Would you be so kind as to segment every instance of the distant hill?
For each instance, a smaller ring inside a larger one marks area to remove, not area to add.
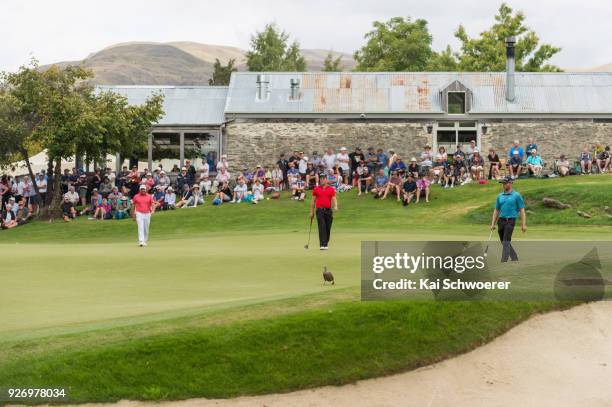
[[[571,68],[565,69],[565,71],[570,72],[612,72],[612,63],[608,63],[610,64],[606,64],[594,67],[586,68]]]
[[[117,85],[207,85],[213,71],[213,65],[216,57],[224,64],[231,58],[235,59],[238,70],[246,70],[246,51],[236,47],[187,42],[156,43],[150,42],[131,42],[113,45],[91,54],[81,61],[67,61],[55,63],[60,66],[75,65],[80,64],[94,72],[95,76],[93,80],[94,84]],[[309,71],[322,71],[324,61],[329,51],[317,49],[302,49]],[[334,56],[342,55],[342,65],[344,70],[352,70],[356,64],[350,54],[334,52]]]

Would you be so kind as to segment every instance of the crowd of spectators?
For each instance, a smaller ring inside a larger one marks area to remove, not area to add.
[[[248,203],[255,204],[265,199],[279,199],[281,191],[288,191],[292,200],[303,201],[308,190],[319,184],[322,177],[326,177],[331,185],[342,193],[356,187],[358,196],[370,194],[375,198],[383,200],[392,197],[405,205],[429,201],[431,187],[438,184],[443,188],[453,188],[473,182],[482,183],[505,176],[517,177],[549,177],[611,172],[611,156],[609,147],[598,144],[591,149],[586,145],[573,162],[563,154],[548,166],[539,154],[537,144],[531,138],[524,148],[517,139],[501,158],[492,147],[485,157],[472,140],[464,149],[460,144],[450,153],[441,145],[435,153],[427,144],[420,154],[407,160],[392,150],[370,147],[364,152],[358,147],[351,152],[344,146],[337,151],[330,147],[321,155],[315,150],[309,157],[301,151],[294,151],[289,155],[281,154],[274,165],[257,165],[253,171],[246,166],[237,174],[230,174],[227,158],[224,154],[213,168],[205,161],[198,169],[187,159],[183,168],[175,167],[167,174],[161,166],[153,170],[123,167],[117,174],[109,168],[95,170],[92,174],[66,169],[59,179],[63,197],[61,205],[62,216],[66,223],[83,214],[92,220],[120,220],[129,217],[133,198],[142,183],[153,196],[156,210],[173,210],[179,208],[196,208],[210,198],[213,205]],[[32,182],[29,176],[13,177],[5,175],[0,177],[1,215],[1,228],[8,229],[27,223],[47,201],[48,177],[42,170]]]

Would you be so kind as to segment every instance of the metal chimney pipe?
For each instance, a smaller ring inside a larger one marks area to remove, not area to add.
[[[296,78],[291,78],[290,81],[290,86],[291,90],[290,97],[291,100],[295,100],[299,99],[299,94],[300,80]]]
[[[256,81],[257,85],[257,96],[258,100],[263,100],[267,99],[269,80],[266,75],[260,74],[258,74],[257,77]]]
[[[511,36],[506,38],[506,100],[509,102],[514,102],[515,98],[515,48],[514,46],[516,42],[515,37]]]

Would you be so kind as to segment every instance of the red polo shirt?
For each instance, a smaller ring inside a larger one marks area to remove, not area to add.
[[[132,200],[134,206],[137,212],[144,213],[151,213],[151,208],[153,204],[153,199],[152,195],[148,194],[143,194],[137,193]]]
[[[315,200],[315,204],[316,208],[327,208],[327,209],[331,208],[331,199],[336,196],[336,192],[333,187],[329,186],[321,187],[323,186],[316,186],[313,190],[312,194]]]

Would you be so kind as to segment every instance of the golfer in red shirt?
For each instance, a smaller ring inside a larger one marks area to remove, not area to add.
[[[312,222],[314,215],[314,211],[316,206],[316,214],[318,226],[320,245],[320,250],[327,250],[329,242],[333,218],[332,205],[334,210],[338,210],[336,195],[336,192],[334,188],[328,185],[327,175],[321,178],[321,185],[314,188],[312,194],[313,194],[313,198],[310,209],[310,218]]]
[[[154,210],[154,201],[152,196],[148,194],[146,185],[142,184],[139,187],[139,193],[135,195],[132,200],[133,204],[132,217],[137,221],[138,229],[139,245],[142,247],[147,245],[151,215]]]

